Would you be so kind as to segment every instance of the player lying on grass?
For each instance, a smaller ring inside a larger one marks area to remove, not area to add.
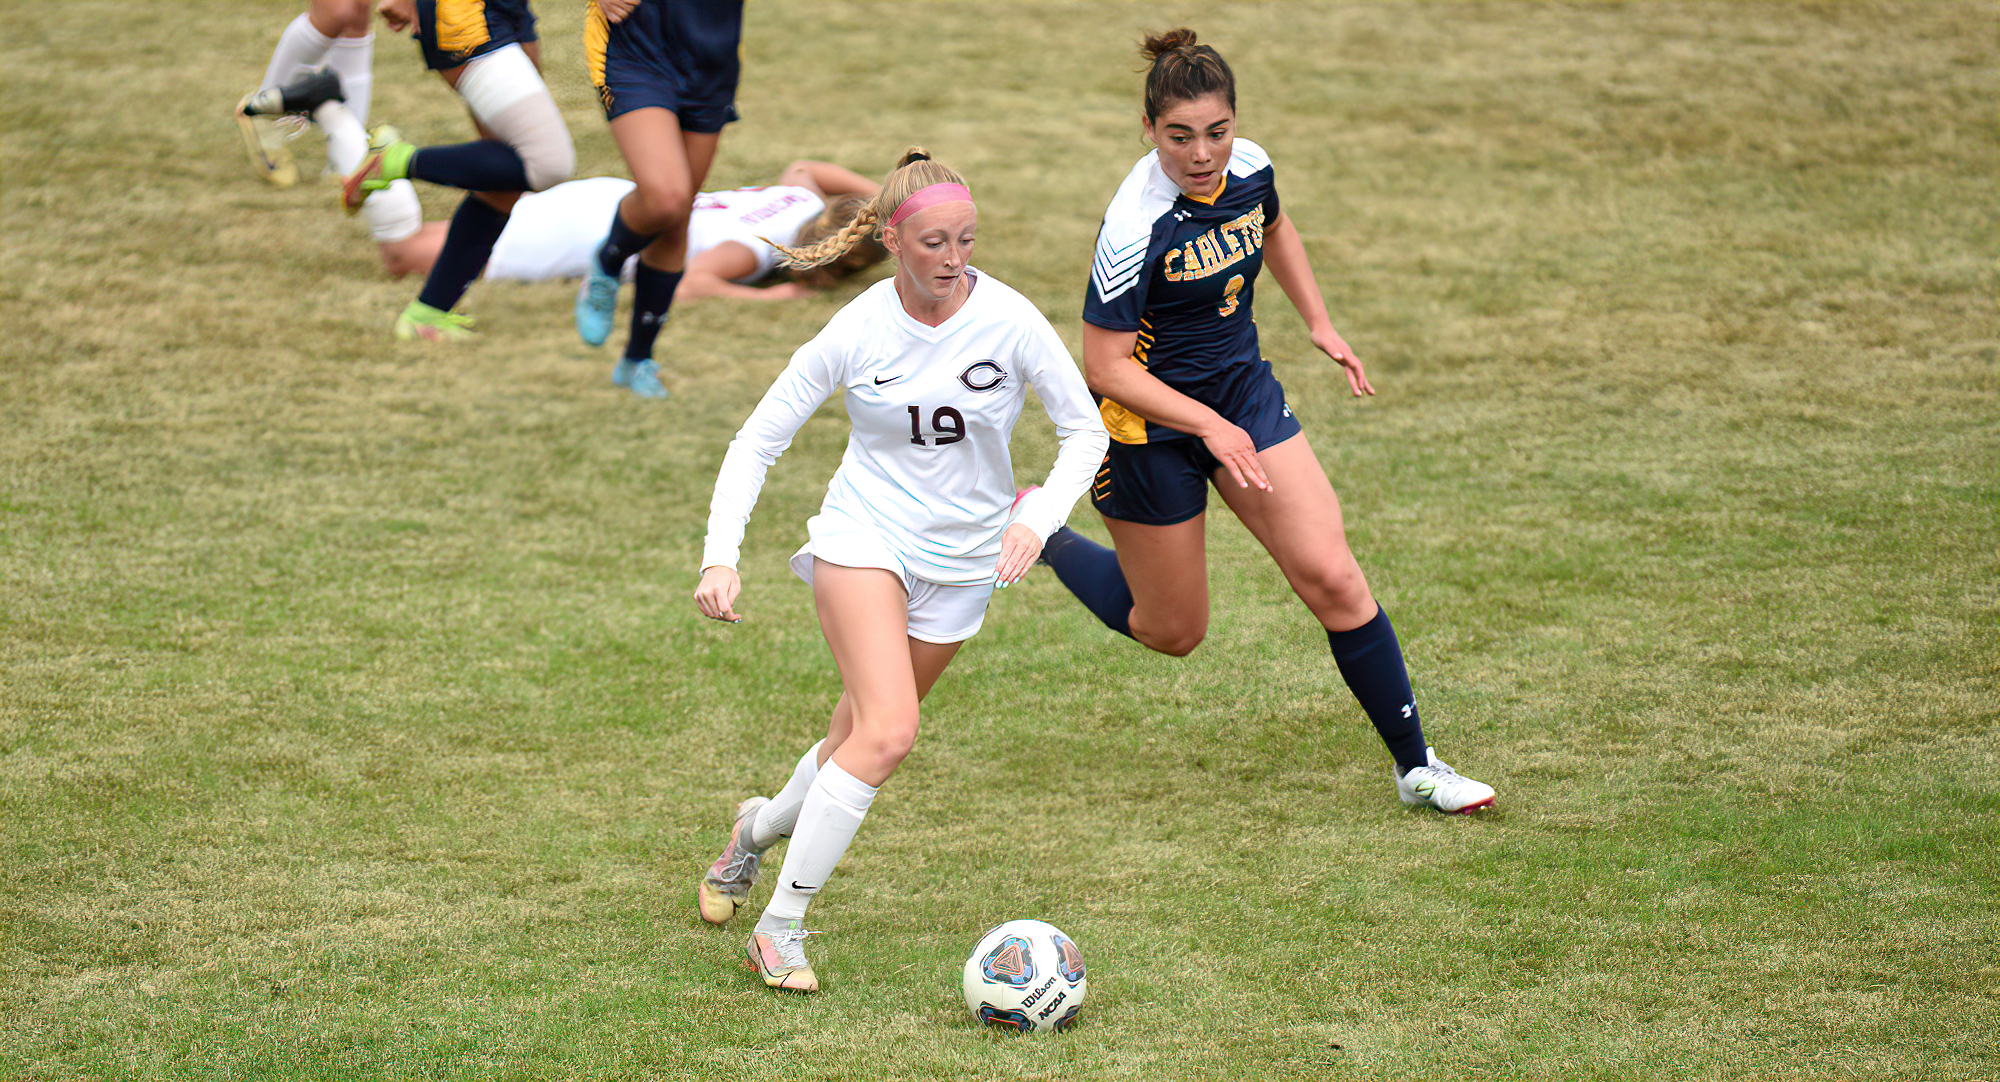
[[[700,193],[689,224],[687,267],[674,295],[677,301],[719,296],[743,299],[785,299],[827,287],[886,258],[887,252],[870,237],[832,266],[788,274],[781,267],[777,246],[813,245],[847,222],[878,190],[876,183],[831,163],[802,160],[789,164],[774,185]],[[488,258],[486,279],[533,281],[582,278],[593,264],[602,239],[596,231],[634,184],[622,178],[598,177],[568,181],[545,192],[523,195]],[[427,223],[405,242],[383,246],[384,265],[393,276],[426,271],[443,238],[442,223]],[[631,280],[637,255],[626,258],[622,277]],[[788,279],[759,288],[774,277]]]
[[[1183,29],[1148,37],[1143,127],[1157,149],[1142,158],[1119,187],[1104,215],[1083,311],[1084,368],[1114,442],[1093,487],[1093,501],[1115,544],[1115,552],[1066,529],[1051,537],[1044,557],[1068,588],[1106,625],[1154,650],[1179,656],[1191,652],[1205,636],[1209,612],[1204,518],[1209,484],[1269,553],[1327,635],[1338,669],[1393,756],[1395,785],[1403,802],[1463,813],[1494,804],[1493,788],[1458,774],[1433,754],[1424,736],[1398,641],[1347,544],[1339,500],[1260,350],[1252,303],[1256,278],[1265,264],[1306,323],[1313,343],[1343,369],[1354,395],[1374,393],[1357,358],[1331,324],[1297,229],[1280,206],[1270,161],[1260,146],[1237,137],[1234,75],[1217,52]]]
[[[1108,441],[1075,363],[1036,305],[968,264],[979,219],[961,176],[913,148],[887,177],[881,194],[858,219],[819,247],[793,251],[795,265],[812,266],[834,258],[877,227],[896,270],[848,304],[794,356],[729,446],[715,483],[696,605],[705,616],[732,622],[741,585],[736,566],[743,533],[768,469],[824,400],[841,393],[852,428],[846,451],[791,566],[812,587],[821,626],[843,684],[824,739],[806,751],[777,795],[742,801],[727,846],[698,885],[699,912],[711,924],[730,921],[756,879],[762,853],[780,838],[791,837],[778,882],[746,948],[750,962],[770,988],[814,992],[820,985],[803,949],[807,903],[826,885],[877,793],[910,750],[918,733],[919,704],[964,642],[979,630],[992,590],[1020,579],[1087,486]],[[1045,486],[1016,500],[1008,441],[1031,385],[1057,428],[1061,446]]]

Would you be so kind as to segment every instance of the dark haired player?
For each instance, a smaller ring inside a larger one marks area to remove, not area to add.
[[[1298,232],[1281,208],[1268,155],[1254,143],[1236,137],[1234,76],[1219,54],[1184,28],[1148,38],[1144,129],[1157,148],[1138,163],[1112,198],[1101,227],[1083,313],[1085,372],[1113,441],[1093,486],[1093,500],[1117,547],[1108,550],[1064,527],[1050,538],[1043,556],[1070,590],[1106,625],[1159,652],[1185,656],[1204,638],[1209,618],[1204,523],[1209,483],[1277,562],[1288,582],[1324,628],[1339,669],[1395,759],[1394,777],[1402,801],[1466,813],[1495,803],[1492,787],[1458,774],[1431,752],[1421,727],[1399,644],[1345,540],[1340,504],[1259,348],[1253,309],[1255,281],[1265,264],[1307,324],[1312,342],[1343,368],[1354,395],[1373,394],[1359,361],[1331,325]]]

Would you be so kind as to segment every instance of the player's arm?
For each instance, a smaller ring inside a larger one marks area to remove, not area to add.
[[[779,176],[779,183],[814,190],[823,197],[837,197],[847,195],[859,195],[872,197],[879,192],[880,186],[877,182],[843,167],[827,162],[802,159],[791,162]]]
[[[713,297],[756,300],[775,300],[804,295],[809,291],[795,283],[781,283],[768,287],[746,285],[734,280],[756,273],[758,265],[754,251],[738,241],[724,241],[702,252],[689,261],[675,293],[675,302],[681,302]]]
[[[1270,484],[1257,458],[1254,443],[1247,433],[1204,404],[1165,384],[1133,359],[1137,335],[1135,331],[1117,331],[1085,322],[1083,329],[1084,374],[1091,390],[1145,419],[1201,438],[1240,486],[1270,490]]]
[[[826,332],[798,349],[726,449],[712,496],[701,564],[701,579],[692,598],[704,616],[733,623],[742,618],[732,609],[741,587],[737,568],[744,531],[756,503],[768,469],[790,445],[800,426],[842,385],[838,371],[842,363],[837,347],[828,346]]]
[[[1353,394],[1357,396],[1375,394],[1361,363],[1332,325],[1298,231],[1287,214],[1281,211],[1277,221],[1265,229],[1264,261],[1266,265],[1306,324],[1313,344],[1343,368]]]
[[[415,0],[380,0],[376,7],[376,12],[392,31],[401,33],[416,21],[416,11]]]

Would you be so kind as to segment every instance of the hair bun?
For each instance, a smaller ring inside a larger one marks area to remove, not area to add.
[[[1158,33],[1147,33],[1141,47],[1142,56],[1150,63],[1156,62],[1160,57],[1179,50],[1190,48],[1199,43],[1196,32],[1189,28],[1181,27]]]
[[[925,148],[918,146],[910,146],[897,162],[895,168],[901,168],[917,161],[926,161],[933,160],[931,153]]]

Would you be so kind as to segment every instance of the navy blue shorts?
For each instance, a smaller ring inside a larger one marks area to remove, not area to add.
[[[675,113],[682,131],[713,134],[739,117],[734,103],[740,72],[742,0],[645,0],[619,24],[608,24],[594,2],[587,8],[584,35],[586,59],[608,120],[641,108],[658,107]]]
[[[512,44],[537,42],[536,21],[527,0],[417,0],[417,20],[413,33],[429,70],[440,71],[458,67],[480,56]]]
[[[1193,518],[1205,512],[1208,489],[1221,465],[1200,438],[1190,437],[1141,444],[1111,443],[1092,487],[1094,507],[1106,518],[1147,525],[1173,525]],[[1245,430],[1259,452],[1279,444],[1303,431],[1267,361],[1243,366],[1242,374],[1214,396],[1222,401],[1202,400],[1228,420]]]

